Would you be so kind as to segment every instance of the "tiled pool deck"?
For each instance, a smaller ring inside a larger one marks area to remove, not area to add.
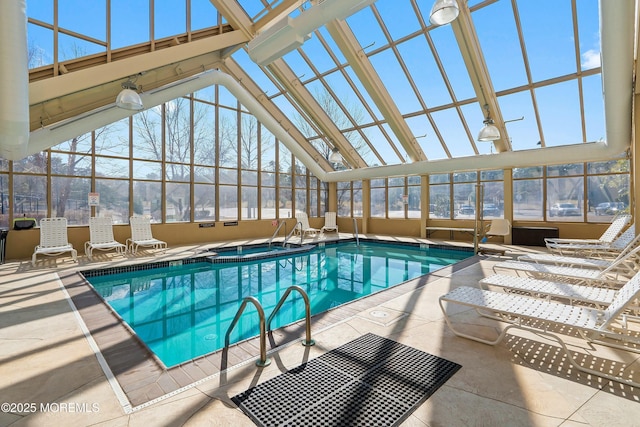
[[[496,257],[476,257],[312,318],[313,347],[304,347],[297,342],[305,336],[303,322],[273,333],[267,348],[288,342],[268,354],[273,363],[264,369],[254,366],[259,350],[256,339],[231,346],[228,352],[218,352],[165,371],[84,282],[76,270],[183,257],[185,252],[197,253],[202,247],[171,248],[166,254],[154,256],[148,253],[124,258],[109,254],[99,254],[92,263],[82,256],[78,265],[66,258],[46,259],[33,269],[27,260],[0,265],[0,374],[1,400],[14,406],[0,412],[0,425],[231,425],[254,425],[230,402],[232,396],[370,331],[463,365],[462,369],[404,422],[407,426],[456,425],[554,425],[559,426],[640,425],[640,391],[573,371],[556,344],[529,334],[509,335],[503,344],[491,347],[456,337],[446,328],[436,297],[461,284],[473,284],[490,273]],[[585,362],[604,367],[623,362],[638,371],[637,354],[600,347],[591,347],[576,338],[570,349],[583,353]],[[478,318],[472,310],[457,313],[454,319],[493,334],[496,322]],[[508,257],[537,248],[503,247]],[[72,311],[60,283],[71,296],[83,320]],[[99,364],[102,355],[115,378],[109,378]],[[91,333],[88,340],[83,330],[84,324]],[[101,350],[96,358],[94,343]]]

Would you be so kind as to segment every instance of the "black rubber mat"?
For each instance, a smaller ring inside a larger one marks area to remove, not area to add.
[[[304,364],[267,381],[233,397],[233,402],[259,426],[396,426],[406,419],[411,413],[462,367],[458,364],[373,334],[367,334]]]

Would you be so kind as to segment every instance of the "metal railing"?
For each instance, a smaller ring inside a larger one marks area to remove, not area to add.
[[[233,329],[236,325],[246,306],[250,301],[256,308],[259,316],[260,338],[259,336],[260,344],[260,358],[256,363],[257,366],[262,367],[268,366],[271,362],[266,355],[266,339],[265,316],[264,311],[259,301],[255,297],[249,296],[251,297],[245,297],[232,322],[227,331],[225,338],[225,348],[229,346],[230,336]]]
[[[267,358],[266,349],[266,334],[270,329],[271,322],[284,303],[289,294],[293,291],[297,291],[302,295],[305,305],[306,339],[301,342],[306,346],[312,346],[316,343],[311,337],[310,314],[310,302],[307,294],[300,286],[294,285],[288,288],[278,302],[268,319],[265,322],[265,313],[259,301],[254,296],[245,297],[226,333],[225,338],[225,348],[229,347],[230,343],[230,335],[244,311],[248,303],[252,303],[255,307],[259,316],[259,325],[260,333],[259,337],[260,347],[260,358],[255,364],[260,367],[266,367],[272,362]]]
[[[285,226],[285,235],[286,233],[286,223],[283,219],[278,225],[275,231],[268,241],[268,245],[269,249],[274,238],[275,238],[282,227],[284,224]]]
[[[280,299],[278,303],[269,317],[266,323],[266,327],[267,331],[270,331],[271,322],[277,313],[284,303],[289,294],[293,291],[297,291],[301,294],[303,298],[305,303],[306,339],[301,342],[305,346],[312,346],[316,343],[311,337],[310,314],[310,304],[308,296],[304,290],[300,286],[294,285],[288,288]]]
[[[301,234],[300,239],[300,243],[302,243],[304,235],[304,234],[302,231],[302,223],[298,221],[294,226],[290,233],[287,235],[283,242],[282,246],[284,247],[286,244],[288,240],[289,240],[296,230],[299,225],[300,227],[300,232]]]
[[[358,226],[356,218],[353,218],[354,231],[354,235],[356,240],[357,246],[359,246],[359,239],[358,230]]]

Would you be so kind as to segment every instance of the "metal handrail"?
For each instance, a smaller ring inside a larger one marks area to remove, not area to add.
[[[232,322],[227,331],[225,338],[225,348],[229,346],[230,334],[237,323],[245,308],[250,301],[256,308],[259,316],[260,338],[260,360],[256,362],[256,366],[263,367],[270,365],[271,361],[266,357],[266,339],[265,316],[264,311],[259,301],[254,297],[245,297]]]
[[[268,241],[268,247],[270,248],[273,240],[277,235],[279,231],[283,225],[287,225],[286,224],[285,220],[281,221],[273,234]],[[285,234],[286,232],[286,226],[285,228]]]
[[[303,237],[303,233],[304,234],[302,231],[302,224],[299,220],[294,226],[290,233],[287,235],[283,242],[282,246],[284,247],[295,231],[299,224],[300,228],[301,237],[300,239],[300,243],[302,243],[304,235]]]
[[[357,245],[358,247],[359,245],[359,239],[358,230],[358,226],[356,218],[353,218],[354,229],[354,233]]]
[[[294,285],[288,288],[280,299],[278,303],[269,317],[266,323],[267,331],[271,331],[270,326],[271,322],[277,313],[284,303],[289,294],[294,290],[298,291],[302,296],[305,302],[306,322],[306,339],[301,342],[305,346],[312,346],[316,343],[311,338],[310,313],[310,304],[308,296],[304,290],[300,286]]]

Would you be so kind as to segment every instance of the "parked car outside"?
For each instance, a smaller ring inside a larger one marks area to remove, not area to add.
[[[552,205],[549,211],[549,215],[552,217],[557,216],[581,216],[581,211],[575,204],[567,203],[557,203]]]
[[[494,204],[489,203],[485,203],[483,209],[483,216],[491,216],[495,217],[500,216],[501,212],[499,208]]]
[[[620,202],[604,202],[597,205],[595,209],[595,213],[599,216],[604,215],[614,215],[621,211],[625,209],[624,203]]]
[[[459,215],[471,215],[475,214],[475,209],[473,206],[469,205],[461,205],[458,212]]]

